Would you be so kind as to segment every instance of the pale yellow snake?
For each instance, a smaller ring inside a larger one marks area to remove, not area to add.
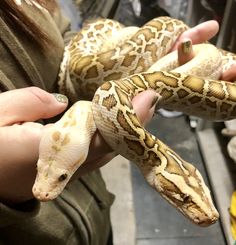
[[[38,173],[33,189],[34,196],[43,202],[57,197],[68,182],[71,176],[86,159],[91,138],[97,128],[111,148],[126,158],[137,164],[149,184],[153,187],[169,202],[195,223],[204,226],[214,223],[218,218],[218,213],[214,206],[209,192],[200,173],[194,166],[180,158],[174,151],[144,129],[137,118],[131,103],[132,98],[139,93],[148,89],[156,90],[160,96],[158,100],[157,107],[177,110],[213,120],[227,120],[236,117],[236,86],[232,83],[214,80],[219,78],[222,71],[231,65],[235,58],[233,54],[218,50],[213,46],[196,46],[195,51],[204,50],[210,54],[201,56],[201,51],[192,62],[193,68],[186,67],[188,71],[196,76],[187,75],[184,68],[180,68],[174,72],[158,71],[165,68],[172,69],[176,62],[163,60],[151,67],[157,60],[168,53],[177,38],[187,27],[183,22],[166,17],[162,17],[151,21],[139,29],[135,28],[125,29],[117,22],[108,20],[101,20],[96,23],[90,23],[74,38],[66,48],[59,83],[61,91],[68,95],[72,100],[76,101],[81,98],[93,98],[92,102],[80,101],[74,104],[57,123],[45,131],[40,144],[40,151],[39,160],[37,165]],[[118,30],[122,30],[122,38],[118,38]],[[118,44],[113,42],[114,38],[117,39]],[[108,50],[104,46],[104,42]]]

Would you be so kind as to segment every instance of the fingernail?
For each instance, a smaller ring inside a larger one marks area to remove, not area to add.
[[[53,95],[56,99],[58,102],[63,103],[68,103],[68,99],[65,95],[57,93],[53,93]]]
[[[157,103],[159,98],[160,98],[160,95],[156,94],[153,99],[151,105],[150,109],[151,108],[153,107],[156,106]]]
[[[192,44],[191,40],[185,40],[187,41],[183,41],[181,45],[182,45],[182,50],[184,54],[189,54],[192,50]]]

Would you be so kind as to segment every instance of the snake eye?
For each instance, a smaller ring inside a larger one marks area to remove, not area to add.
[[[68,175],[67,174],[63,174],[59,176],[58,181],[62,182],[63,181],[66,179],[67,179]]]

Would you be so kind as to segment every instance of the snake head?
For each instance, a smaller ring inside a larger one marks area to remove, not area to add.
[[[88,151],[89,143],[83,144],[85,136],[84,138],[80,133],[80,137],[70,137],[79,133],[79,129],[62,130],[58,131],[57,125],[49,128],[44,131],[40,144],[39,153],[39,159],[37,163],[37,174],[35,182],[33,188],[33,193],[35,197],[41,201],[46,201],[51,200],[57,197],[62,191],[72,176],[79,167],[86,159]]]
[[[158,181],[158,185],[162,185],[165,191],[159,189],[161,194],[166,200],[177,208],[182,214],[188,218],[194,223],[198,225],[203,227],[208,226],[215,223],[218,219],[219,215],[212,202],[208,189],[202,187],[202,183],[198,183],[197,186],[190,184],[192,183],[185,184],[187,183],[181,184],[182,180],[179,181],[179,189],[176,184],[179,180],[176,179],[174,184],[169,181],[164,180],[161,175],[157,177]],[[180,186],[182,186],[182,190],[180,190]]]
[[[187,162],[182,159],[174,152],[168,148],[165,148],[165,156],[160,163],[160,161],[156,164],[152,162],[152,163],[142,169],[145,173],[144,174],[148,183],[161,194],[162,197],[175,207],[183,214],[193,222],[200,226],[208,226],[216,222],[219,216],[211,198],[210,192],[198,170],[191,164]]]
[[[37,176],[32,190],[35,197],[42,201],[47,201],[56,198],[62,191],[74,173],[86,159],[88,152],[91,139],[96,129],[91,112],[91,103],[86,101],[79,101],[72,106],[63,116],[59,121],[49,127],[46,127],[43,132],[39,148],[39,159],[37,163]]]

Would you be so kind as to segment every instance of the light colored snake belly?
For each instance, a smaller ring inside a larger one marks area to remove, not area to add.
[[[218,50],[212,45],[206,47],[212,49],[213,56],[209,55],[209,59],[199,58],[202,49],[206,50],[205,46],[199,46],[199,55],[192,61],[194,66],[172,71],[157,71],[166,67],[172,70],[176,62],[163,60],[153,66],[155,62],[168,53],[177,38],[188,27],[180,21],[165,16],[151,21],[138,30],[134,28],[122,32],[127,40],[119,39],[118,44],[108,41],[108,51],[103,46],[103,41],[115,37],[118,29],[123,29],[119,23],[108,20],[103,20],[89,24],[76,36],[66,48],[59,83],[61,90],[69,96],[74,101],[78,100],[77,95],[93,97],[92,102],[79,101],[72,106],[59,121],[51,127],[46,129],[41,140],[39,160],[37,165],[38,173],[33,189],[35,197],[43,201],[51,200],[59,195],[73,174],[86,159],[90,141],[97,128],[107,143],[119,154],[137,164],[148,183],[160,193],[163,197],[192,221],[198,225],[207,226],[217,221],[219,215],[213,204],[210,194],[199,171],[192,165],[184,160],[176,153],[154,136],[144,129],[137,118],[131,102],[134,96],[148,89],[156,90],[159,95],[157,107],[182,111],[188,114],[195,115],[213,120],[228,120],[236,117],[236,87],[233,83],[217,80],[222,71],[226,69],[236,60],[234,54]],[[194,76],[185,73],[185,69],[189,70]],[[201,64],[195,64],[196,59]]]

